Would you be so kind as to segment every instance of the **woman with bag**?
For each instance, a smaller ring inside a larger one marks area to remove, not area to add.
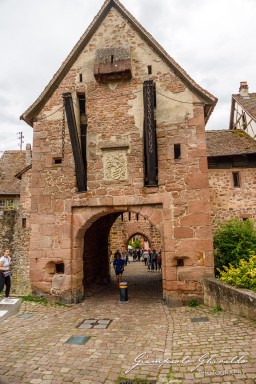
[[[4,254],[1,258],[0,256],[0,292],[4,289],[4,285],[6,286],[5,295],[6,298],[9,298],[9,295],[11,287],[11,274],[10,267],[11,261],[10,252],[9,248],[4,250]]]

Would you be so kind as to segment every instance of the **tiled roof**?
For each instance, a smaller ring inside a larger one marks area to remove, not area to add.
[[[250,93],[248,94],[249,98],[244,98],[242,97],[238,94],[232,95],[235,100],[242,106],[242,108],[250,114],[252,118],[256,120],[256,93]]]
[[[230,156],[235,155],[252,154],[256,154],[256,141],[243,131],[239,130],[213,130],[211,131],[206,131],[207,156],[209,157]]]
[[[20,181],[15,176],[21,169],[25,167],[26,155],[26,151],[5,151],[0,159],[0,195],[3,194],[7,195],[8,194],[20,194]]]
[[[93,35],[112,7],[116,9],[128,20],[131,25],[152,47],[174,71],[179,76],[193,89],[202,97],[205,104],[205,121],[207,122],[217,102],[217,98],[197,84],[175,60],[171,57],[168,54],[160,45],[142,26],[128,11],[118,0],[105,0],[104,4],[89,26],[60,67],[43,91],[35,101],[19,118],[23,120],[32,126],[33,124],[33,119],[40,111],[43,106],[51,96],[71,67]]]

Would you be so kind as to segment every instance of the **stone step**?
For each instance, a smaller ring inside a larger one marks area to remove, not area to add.
[[[22,300],[23,299],[17,298],[7,298],[9,299],[3,298],[4,299],[0,300],[0,323],[6,319],[7,318],[14,315],[19,312],[21,306]]]

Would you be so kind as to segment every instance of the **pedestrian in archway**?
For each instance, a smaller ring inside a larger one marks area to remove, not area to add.
[[[144,251],[142,255],[143,261],[144,259],[145,266],[147,266],[149,254],[147,250],[145,248]]]
[[[6,286],[5,295],[5,296],[8,300],[9,296],[11,287],[11,273],[10,268],[11,262],[10,251],[9,249],[5,249],[2,257],[0,257],[0,292],[4,289],[4,285]]]
[[[121,258],[121,252],[118,250],[120,249],[116,250],[116,252],[114,254],[114,260],[118,258],[117,257],[119,254]]]
[[[113,263],[114,268],[115,270],[116,278],[116,282],[119,287],[120,281],[121,283],[122,275],[124,270],[124,266],[125,262],[124,261],[121,257],[121,254],[119,253]]]
[[[151,269],[154,270],[154,269],[157,270],[157,266],[158,252],[157,254],[156,249],[153,249],[151,256]]]

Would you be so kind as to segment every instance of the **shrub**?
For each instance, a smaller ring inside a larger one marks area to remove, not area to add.
[[[252,256],[248,261],[241,259],[238,267],[235,267],[230,264],[229,267],[224,266],[224,270],[220,271],[220,280],[227,283],[237,287],[244,288],[256,291],[256,256]]]
[[[189,301],[188,304],[189,307],[194,307],[199,305],[197,301],[193,299]]]
[[[214,238],[214,248],[215,266],[216,274],[219,274],[218,270],[222,270],[225,265],[227,268],[230,263],[235,267],[239,265],[239,261],[243,259],[248,261],[251,255],[256,253],[256,231],[254,225],[254,221],[250,219],[243,221],[238,218],[233,218],[229,220],[222,223],[219,228],[215,231]]]

